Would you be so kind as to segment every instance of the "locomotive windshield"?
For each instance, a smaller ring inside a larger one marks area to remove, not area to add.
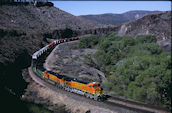
[[[101,86],[99,85],[101,84],[97,84],[93,86],[95,89]]]

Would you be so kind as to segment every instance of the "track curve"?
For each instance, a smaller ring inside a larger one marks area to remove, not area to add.
[[[111,97],[107,100],[103,102],[93,101],[95,100],[90,99],[80,95],[69,92],[66,91],[56,87],[53,85],[45,81],[39,77],[33,72],[32,67],[28,67],[29,73],[32,79],[36,82],[42,86],[47,87],[55,91],[60,91],[64,94],[66,94],[70,97],[74,99],[78,100],[79,97],[79,101],[83,101],[103,108],[107,108],[112,110],[121,112],[122,113],[126,112],[129,113],[136,113],[134,112],[139,113],[170,113],[170,111],[166,109],[153,106],[140,103],[132,101],[127,100],[125,99],[121,99],[117,97]]]
[[[109,109],[115,112],[122,113],[146,113],[143,111],[139,111],[136,109],[128,108],[128,107],[126,108],[117,104],[117,105],[114,106],[114,104],[110,104],[103,102],[93,100],[89,98],[87,98],[85,97],[74,93],[68,92],[53,85],[45,81],[39,77],[33,72],[31,67],[29,67],[28,70],[31,77],[34,81],[42,86],[46,87],[54,91],[59,92],[65,95],[66,95],[71,98],[78,101],[83,102],[90,104],[94,106],[97,106],[102,108]]]

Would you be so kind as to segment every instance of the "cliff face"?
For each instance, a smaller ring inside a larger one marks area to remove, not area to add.
[[[120,27],[119,25],[119,31],[118,29],[117,35],[122,36],[126,36],[136,37],[137,35],[148,34],[152,34],[156,36],[157,38],[157,43],[158,43],[167,50],[171,50],[171,19],[171,12],[163,12],[165,13],[161,13],[149,15],[142,18],[136,21],[121,25]]]

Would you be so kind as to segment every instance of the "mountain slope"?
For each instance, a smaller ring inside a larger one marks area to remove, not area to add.
[[[51,31],[57,29],[65,29],[66,27],[71,28],[74,30],[83,30],[92,29],[96,28],[105,27],[105,25],[99,24],[95,22],[92,22],[88,20],[83,19],[79,17],[74,16],[57,8],[53,7],[47,7],[49,6],[41,7],[37,7],[30,5],[26,5],[28,6],[1,6],[0,11],[0,29],[6,29],[10,30],[13,29],[28,33],[32,33],[43,32]]]
[[[119,14],[114,14],[110,13],[97,15],[81,15],[80,17],[90,20],[104,24],[120,25],[124,23],[136,20],[145,16],[149,14],[161,12],[159,11],[147,11],[138,10],[134,11],[130,11],[125,13]]]
[[[36,45],[41,45],[42,42],[43,44],[43,37],[47,38],[47,37],[51,38],[52,36],[49,37],[49,35],[53,35],[53,38],[58,38],[62,35],[63,35],[67,27],[68,28],[67,30],[71,33],[65,33],[68,34],[74,34],[73,31],[83,32],[83,31],[92,29],[108,27],[106,25],[100,24],[74,16],[57,8],[53,7],[46,6],[42,7],[36,7],[32,5],[2,5],[0,8],[0,41],[4,43],[0,45],[1,46],[0,53],[4,53],[0,55],[1,62],[3,57],[9,56],[11,51],[12,53],[14,48],[18,48],[22,47],[18,45],[24,45],[25,48],[33,48],[31,47],[37,48],[38,46]],[[28,53],[33,53],[33,49]],[[13,40],[13,44],[10,44],[12,40]],[[35,43],[33,42],[37,42],[33,45],[30,43]],[[3,51],[5,50],[4,47],[8,51]],[[45,34],[50,33],[47,35]]]
[[[171,12],[169,11],[166,12],[157,14],[148,15],[140,19],[133,22],[127,23],[120,26],[119,27],[119,31],[118,29],[117,35],[122,36],[126,36],[136,37],[137,35],[148,34],[152,34],[156,36],[157,38],[158,43],[162,46],[167,50],[171,50],[171,21],[172,17],[171,16]]]

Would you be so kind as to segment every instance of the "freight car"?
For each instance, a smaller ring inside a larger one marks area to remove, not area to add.
[[[83,95],[89,98],[91,98],[95,100],[99,100],[103,99],[103,90],[100,86],[100,83],[97,82],[85,81],[82,80],[82,81],[75,78],[72,78],[68,76],[59,74],[54,72],[45,70],[44,68],[37,65],[39,60],[41,59],[41,55],[47,51],[47,50],[51,48],[57,44],[63,43],[69,41],[78,40],[81,38],[79,37],[71,37],[73,38],[68,38],[56,40],[52,42],[48,45],[44,47],[38,51],[33,54],[32,57],[32,69],[36,74],[37,75],[43,79],[50,82],[58,87],[62,88],[68,91],[73,92],[78,94]]]

